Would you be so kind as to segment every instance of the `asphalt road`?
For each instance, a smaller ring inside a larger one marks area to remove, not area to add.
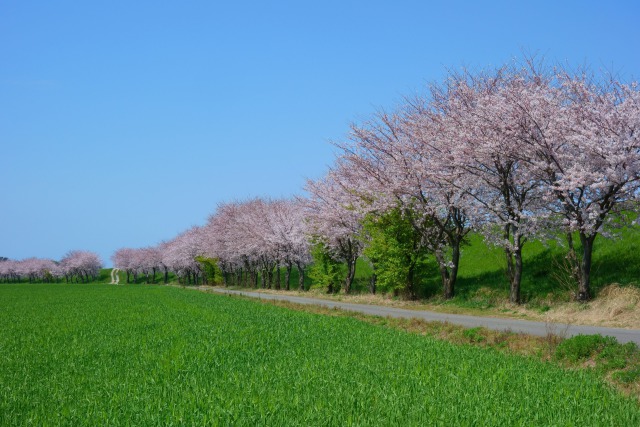
[[[304,297],[232,290],[220,288],[206,288],[209,290],[224,294],[241,295],[266,300],[281,300],[301,304],[316,305],[331,308],[335,308],[377,316],[400,318],[415,318],[430,321],[446,322],[471,328],[481,326],[489,329],[501,331],[505,330],[539,336],[545,336],[551,332],[560,336],[569,337],[581,334],[599,334],[616,338],[621,343],[634,342],[640,345],[640,330],[591,326],[562,324],[510,319],[451,314],[419,310],[412,310],[382,306],[349,303]]]

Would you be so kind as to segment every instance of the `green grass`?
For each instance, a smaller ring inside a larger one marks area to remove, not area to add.
[[[441,303],[480,309],[494,307],[497,301],[504,301],[509,299],[509,286],[505,271],[504,253],[502,249],[488,246],[480,235],[471,233],[467,244],[462,249],[455,299]],[[553,274],[563,262],[567,249],[554,241],[543,243],[539,241],[530,241],[524,245],[523,256],[522,300],[531,305],[538,305],[541,310],[549,309],[544,307],[548,301],[569,301],[572,289],[559,282],[558,278]],[[618,238],[608,239],[601,236],[597,237],[594,248],[592,272],[592,290],[595,296],[601,288],[612,283],[637,286],[640,275],[640,227],[630,227],[618,231]],[[441,283],[435,260],[431,260],[432,268],[429,275],[422,278],[423,284],[419,293],[421,298],[439,301],[441,294]],[[371,269],[367,262],[359,260],[357,267],[355,292],[367,292]]]
[[[327,317],[253,302],[165,286],[46,285],[0,285],[0,425],[313,425],[640,425],[639,403],[614,392],[591,372],[568,372],[550,364],[473,347],[455,345],[342,317]]]

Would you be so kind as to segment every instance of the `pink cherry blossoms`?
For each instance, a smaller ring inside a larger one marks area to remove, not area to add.
[[[13,260],[7,259],[0,262],[0,280],[8,282],[19,282],[25,280],[32,282],[57,282],[64,277],[67,282],[89,282],[95,280],[98,276],[102,267],[102,262],[97,254],[89,251],[71,251],[59,262],[48,259],[34,258],[30,258],[22,260]]]
[[[522,270],[522,248],[527,240],[565,233],[578,233],[582,247],[578,299],[589,300],[591,258],[595,236],[607,231],[606,225],[623,223],[629,216],[616,214],[636,207],[640,178],[640,97],[637,85],[625,85],[615,81],[536,69],[535,64],[529,63],[520,66],[504,67],[493,72],[452,74],[442,85],[433,85],[428,96],[411,99],[394,113],[381,112],[362,125],[354,126],[348,142],[337,144],[343,151],[327,179],[341,184],[336,193],[361,199],[346,205],[363,215],[382,212],[394,204],[419,213],[415,228],[424,235],[424,244],[430,247],[440,267],[445,298],[453,296],[461,243],[471,228],[481,231],[488,241],[504,248],[512,302],[519,302]]]

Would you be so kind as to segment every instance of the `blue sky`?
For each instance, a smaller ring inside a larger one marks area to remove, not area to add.
[[[258,196],[286,197],[301,192],[306,178],[319,178],[333,161],[332,141],[345,136],[350,122],[365,119],[379,107],[392,108],[406,95],[423,91],[428,82],[441,80],[448,69],[493,67],[527,52],[544,56],[548,62],[610,70],[627,80],[640,78],[640,3],[636,1],[523,2],[403,1],[249,1],[239,2],[197,1],[45,1],[5,0],[0,5],[0,256],[19,259],[31,256],[61,259],[68,250],[85,249],[98,252],[107,266],[112,252],[123,246],[138,247],[156,244],[195,224],[204,224],[219,202]]]

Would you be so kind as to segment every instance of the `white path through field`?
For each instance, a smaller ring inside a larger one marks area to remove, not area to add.
[[[113,268],[111,272],[111,283],[109,284],[119,284],[119,273],[120,269],[118,268]]]

